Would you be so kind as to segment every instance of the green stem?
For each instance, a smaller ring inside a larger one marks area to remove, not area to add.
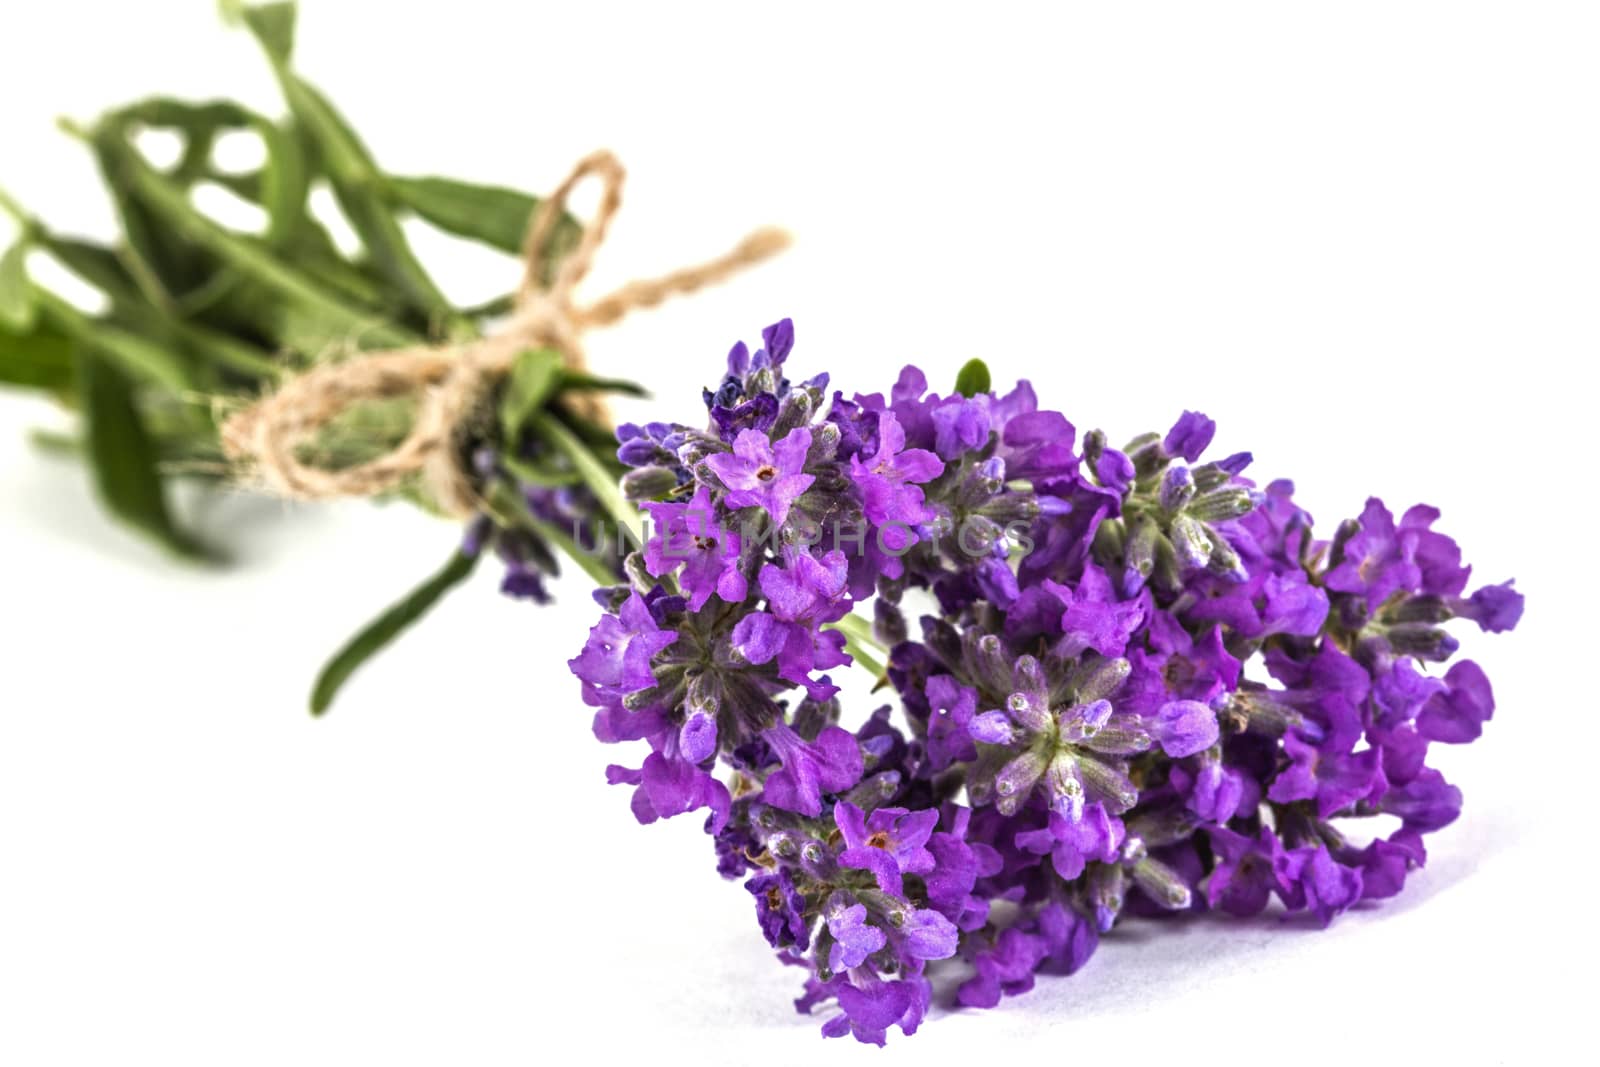
[[[34,226],[34,221],[17,200],[12,197],[4,188],[0,188],[0,210],[14,219],[20,229],[26,232]]]
[[[522,519],[533,531],[553,544],[581,568],[598,586],[613,586],[619,584],[618,576],[606,567],[605,563],[597,556],[583,551],[576,542],[557,526],[527,512]]]
[[[585,484],[610,517],[629,532],[636,542],[644,541],[643,519],[638,509],[623,497],[616,478],[574,434],[554,418],[544,415],[533,420],[532,424],[536,431],[558,450],[566,455]]]
[[[82,442],[78,438],[68,434],[42,429],[34,429],[29,432],[29,440],[34,447],[45,453],[57,455],[81,455],[83,450]]]
[[[557,526],[534,514],[516,487],[502,482],[492,487],[486,502],[496,524],[502,527],[523,527],[552,544],[577,565],[599,586],[617,585],[618,577],[598,556],[583,551],[575,540]]]
[[[885,667],[879,656],[886,657],[888,650],[877,639],[873,633],[871,623],[863,617],[852,613],[828,625],[844,635],[847,652],[855,659],[857,665],[866,669],[880,680],[885,674]]]

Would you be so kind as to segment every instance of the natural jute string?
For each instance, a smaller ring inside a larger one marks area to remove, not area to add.
[[[521,248],[524,268],[512,313],[502,329],[480,340],[367,353],[308,371],[227,420],[221,431],[224,450],[234,460],[253,462],[268,487],[282,496],[304,499],[375,495],[392,489],[418,471],[436,504],[459,517],[472,514],[480,506],[470,472],[462,467],[455,432],[493,381],[506,374],[522,351],[551,348],[575,371],[587,367],[580,339],[585,330],[614,323],[633,309],[657,306],[671,295],[691,293],[770,257],[789,245],[789,235],[772,227],[755,231],[725,256],[654,279],[634,281],[587,306],[574,306],[573,291],[586,275],[620,205],[624,169],[613,154],[601,150],[585,158],[534,214]],[[418,395],[420,407],[409,435],[388,454],[356,466],[331,471],[303,464],[294,455],[300,443],[358,401]],[[543,249],[575,185],[592,174],[605,183],[600,208],[571,253],[557,265],[551,285],[542,287]],[[604,409],[591,393],[574,393],[581,413],[603,416]]]

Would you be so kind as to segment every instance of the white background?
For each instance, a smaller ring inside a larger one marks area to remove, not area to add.
[[[878,1063],[1021,1055],[1183,1062],[1396,1062],[1422,1055],[1526,1063],[1590,1030],[1574,1015],[1593,955],[1594,827],[1578,789],[1592,774],[1595,477],[1590,456],[1600,228],[1600,36],[1591,6],[1535,3],[1149,4],[1064,7],[837,5],[371,4],[312,0],[303,15],[298,65],[344,109],[388,167],[549,188],[589,149],[612,146],[631,167],[626,206],[588,292],[714,253],[759,222],[790,225],[801,241],[785,259],[722,289],[636,318],[591,341],[596,364],[654,387],[657,411],[692,419],[729,343],[786,314],[798,320],[797,371],[831,370],[845,390],[878,391],[911,359],[941,387],[975,354],[1006,380],[1024,373],[1079,426],[1126,438],[1195,406],[1220,420],[1219,449],[1252,448],[1258,477],[1291,475],[1326,530],[1370,494],[1438,505],[1485,582],[1516,576],[1529,612],[1515,635],[1464,641],[1492,674],[1500,710],[1481,743],[1446,755],[1468,802],[1462,821],[1429,839],[1434,861],[1399,898],[1315,932],[1276,923],[1121,927],[1085,971],[986,1012],[942,1013],[884,1054],[821,1038],[790,1006],[799,973],[772,963],[743,889],[718,880],[697,817],[640,829],[600,771],[620,754],[595,743],[564,666],[594,614],[575,579],[552,610],[500,600],[489,570],[353,684],[325,722],[304,713],[307,683],[327,651],[450,552],[457,532],[400,506],[291,508],[243,499],[201,505],[201,528],[238,546],[239,566],[219,574],[181,567],[106,526],[78,469],[30,452],[23,430],[60,421],[43,405],[0,397],[0,1063],[322,1063],[791,1062],[818,1055]],[[7,10],[0,76],[0,182],[56,224],[104,235],[111,223],[89,159],[50,126],[148,92],[237,95],[277,109],[264,63],[204,3],[57,2]],[[483,295],[510,284],[511,265],[427,242],[449,289]]]

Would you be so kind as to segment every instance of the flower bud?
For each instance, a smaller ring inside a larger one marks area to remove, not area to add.
[[[1015,660],[1012,675],[1013,685],[1018,689],[1042,693],[1047,691],[1049,683],[1045,670],[1037,658],[1031,655],[1023,655]]]
[[[993,634],[983,634],[971,646],[970,667],[975,681],[982,687],[991,691],[1005,692],[1011,688],[1013,683],[1013,661],[1000,638]]]
[[[633,587],[641,591],[647,591],[654,588],[658,580],[648,572],[641,553],[632,551],[624,560],[624,571]]]
[[[1339,525],[1330,544],[1327,559],[1327,568],[1331,570],[1344,562],[1345,552],[1348,543],[1361,529],[1360,523],[1353,519],[1345,519]]]
[[[1181,509],[1194,498],[1196,490],[1193,474],[1186,466],[1175,465],[1168,468],[1163,477],[1158,496],[1158,502],[1163,511],[1176,512]]]
[[[1232,479],[1232,474],[1217,463],[1207,463],[1193,469],[1194,482],[1198,494],[1207,494],[1228,484]]]
[[[671,463],[675,457],[657,442],[648,437],[640,436],[622,443],[617,450],[617,457],[620,462],[629,467],[641,467],[654,464]]]
[[[1212,573],[1231,578],[1236,581],[1245,581],[1248,575],[1236,550],[1222,537],[1213,537],[1213,548],[1207,567]]]
[[[1234,723],[1242,722],[1242,729],[1271,737],[1280,737],[1292,729],[1313,740],[1311,733],[1320,734],[1320,729],[1304,718],[1299,711],[1270,697],[1260,690],[1240,690],[1230,696],[1220,717],[1223,722]]]
[[[1050,710],[1046,703],[1040,698],[1038,690],[1033,689],[1015,690],[1007,696],[1004,709],[1012,719],[1031,732],[1039,732],[1047,729],[1050,724]]]
[[[1126,527],[1122,520],[1107,519],[1099,524],[1094,534],[1093,551],[1095,556],[1101,560],[1112,560],[1120,558],[1124,555],[1126,543]]]
[[[1148,751],[1155,742],[1148,730],[1119,723],[1104,727],[1080,741],[1083,746],[1097,753],[1113,755],[1132,755]]]
[[[1133,463],[1138,477],[1144,477],[1157,471],[1166,460],[1166,455],[1162,447],[1162,436],[1153,432],[1140,435],[1131,441],[1122,450]]]
[[[1003,459],[996,457],[991,457],[975,466],[964,480],[958,501],[971,506],[975,506],[998,494],[1005,488],[1006,476],[1006,465]]]
[[[713,671],[699,671],[688,680],[686,704],[691,714],[708,716],[714,718],[720,709],[721,699],[716,679],[718,675]]]
[[[1188,503],[1186,512],[1202,522],[1218,522],[1239,518],[1256,509],[1258,495],[1243,487],[1228,487],[1197,498]]]
[[[874,598],[874,635],[889,648],[906,641],[908,636],[907,624],[903,613],[898,605],[881,596]]]
[[[1107,438],[1103,430],[1095,429],[1085,434],[1083,441],[1083,458],[1091,469],[1095,466],[1107,445]]]
[[[1428,661],[1441,662],[1451,657],[1459,648],[1458,640],[1442,629],[1422,623],[1404,623],[1387,628],[1386,635],[1391,646],[1398,653],[1409,654]]]
[[[899,791],[902,779],[901,773],[892,769],[877,774],[869,775],[843,795],[843,799],[868,811],[882,806],[891,800]]]
[[[836,454],[841,438],[841,432],[837,424],[830,422],[823,422],[812,427],[812,444],[808,456],[830,459]]]
[[[1418,623],[1437,624],[1450,620],[1456,614],[1442,596],[1430,595],[1418,595],[1406,598],[1394,606],[1383,611],[1380,615],[1387,621],[1393,623]]]
[[[1122,770],[1096,758],[1081,758],[1078,762],[1078,769],[1087,791],[1101,800],[1109,812],[1116,813],[1128,810],[1138,802],[1138,790]]]
[[[1161,861],[1145,856],[1132,865],[1132,877],[1135,884],[1156,903],[1171,910],[1181,910],[1189,908],[1192,902],[1192,891],[1181,875]]]
[[[814,410],[813,398],[805,391],[796,389],[791,391],[782,401],[768,434],[774,439],[779,439],[795,428],[808,425]]]
[[[1206,566],[1213,552],[1213,541],[1203,524],[1186,513],[1178,513],[1172,520],[1169,528],[1170,538],[1178,564],[1185,571],[1198,569]]]
[[[997,808],[1002,815],[1014,815],[1046,770],[1046,757],[1036,748],[1031,748],[1013,759],[1004,766],[996,777],[994,784]]]
[[[832,850],[823,843],[815,839],[807,839],[799,846],[799,858],[802,869],[810,876],[820,881],[826,881],[832,878],[838,871]]]
[[[1112,712],[1112,706],[1109,700],[1099,699],[1094,701],[1074,706],[1061,713],[1059,717],[1062,737],[1067,740],[1075,742],[1094,737],[1108,722]]]
[[[629,471],[622,478],[622,488],[625,498],[632,502],[660,499],[673,491],[679,485],[676,473],[666,468],[657,466],[648,466]]]
[[[1069,749],[1064,748],[1057,751],[1048,768],[1045,781],[1051,809],[1074,824],[1082,820],[1085,801],[1085,792],[1076,760]]]
[[[1153,519],[1146,515],[1133,520],[1125,547],[1122,592],[1124,596],[1131,597],[1137,594],[1144,586],[1155,565],[1156,543],[1161,533]]]
[[[1088,879],[1088,897],[1094,912],[1097,927],[1102,934],[1109,931],[1120,913],[1123,903],[1126,875],[1122,866],[1118,864],[1098,864],[1090,868]]]
[[[1011,744],[1015,737],[1015,731],[1006,713],[1000,710],[990,710],[974,716],[968,723],[967,731],[973,740],[987,744],[1006,746]]]
[[[1117,657],[1094,660],[1080,669],[1072,679],[1072,694],[1079,703],[1090,703],[1107,699],[1122,685],[1131,672],[1131,664],[1126,658]]]

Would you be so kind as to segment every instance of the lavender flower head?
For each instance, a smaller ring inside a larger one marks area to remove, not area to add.
[[[1195,411],[1118,449],[1039,405],[1031,387],[939,396],[909,367],[888,394],[827,395],[825,375],[797,385],[784,376],[795,333],[788,319],[765,330],[760,350],[735,346],[719,384],[704,391],[705,425],[624,426],[618,455],[656,529],[599,599],[606,609],[572,666],[602,741],[641,746],[642,762],[609,769],[610,781],[629,786],[640,822],[703,811],[721,875],[745,882],[762,932],[781,959],[806,973],[798,1010],[823,1014],[822,1033],[882,1044],[891,1029],[915,1033],[932,1007],[931,968],[960,968],[957,1002],[978,1009],[1033,988],[1036,974],[1074,974],[1118,924],[1201,910],[1242,917],[1277,908],[1328,923],[1359,902],[1393,896],[1426,860],[1424,838],[1459,815],[1462,795],[1428,764],[1433,746],[1477,739],[1495,710],[1489,680],[1444,628],[1458,618],[1495,633],[1513,628],[1523,604],[1510,582],[1476,587],[1430,507],[1395,514],[1378,500],[1322,538],[1283,479],[1260,487],[1245,476],[1250,454],[1205,459],[1216,425]],[[882,672],[901,704],[845,726],[833,672],[863,664]],[[1387,834],[1362,830],[1376,814],[1395,817]]]

